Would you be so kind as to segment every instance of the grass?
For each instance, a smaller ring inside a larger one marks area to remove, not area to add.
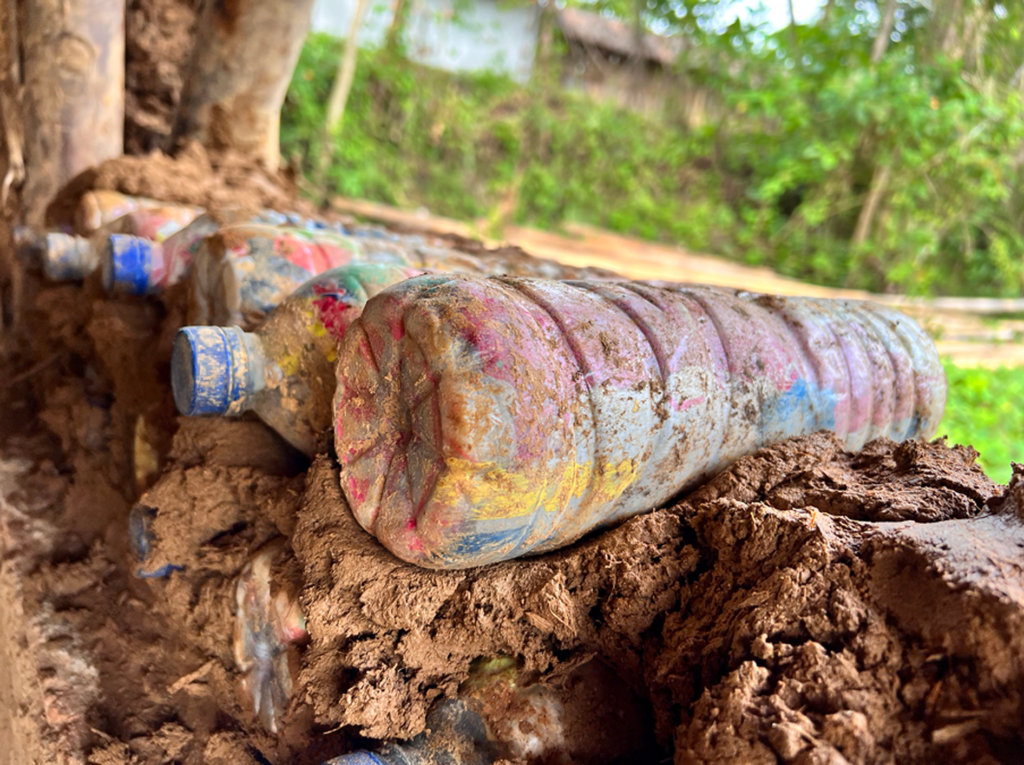
[[[991,369],[959,367],[949,361],[944,361],[950,388],[945,413],[937,435],[948,435],[950,442],[973,446],[980,453],[979,462],[990,478],[1000,483],[1007,483],[1011,474],[1010,462],[1024,462],[1024,369],[1006,368]]]

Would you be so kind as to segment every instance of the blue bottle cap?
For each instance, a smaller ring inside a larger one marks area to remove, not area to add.
[[[118,234],[113,234],[108,239],[103,258],[103,269],[104,283],[107,290],[142,296],[148,291],[153,261],[153,244],[150,240],[140,237]]]
[[[187,416],[238,414],[245,410],[245,400],[250,388],[250,367],[244,332],[236,327],[191,326],[180,329],[174,344],[171,365],[172,386],[175,403],[180,413]]]
[[[371,752],[363,750],[359,750],[348,754],[339,756],[325,762],[321,765],[390,765],[389,761],[382,758]]]

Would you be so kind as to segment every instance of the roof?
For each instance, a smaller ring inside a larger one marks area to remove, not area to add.
[[[633,26],[622,21],[605,17],[596,13],[576,8],[566,8],[556,11],[557,22],[566,39],[628,57],[636,57],[636,42]],[[666,66],[670,65],[683,49],[683,39],[678,37],[666,37],[645,32],[643,39],[641,54],[644,58]]]

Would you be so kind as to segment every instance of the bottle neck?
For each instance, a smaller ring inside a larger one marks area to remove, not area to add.
[[[98,262],[97,254],[88,238],[55,232],[48,232],[42,241],[42,250],[41,254],[43,270],[47,278],[53,281],[70,281],[83,280],[96,269]]]

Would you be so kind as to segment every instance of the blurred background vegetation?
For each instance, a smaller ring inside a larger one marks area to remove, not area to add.
[[[328,193],[374,200],[465,220],[484,220],[494,234],[507,222],[553,228],[571,220],[757,265],[815,284],[919,295],[1019,297],[1024,293],[1024,4],[983,0],[826,0],[810,20],[772,28],[725,0],[598,0],[541,7],[534,63],[527,79],[489,71],[453,73],[411,62],[402,28],[408,1],[399,0],[384,44],[361,50],[340,129],[325,131],[326,110],[344,44],[334,37],[313,34],[303,52],[282,115],[282,156],[312,178],[327,147],[334,153],[321,176]],[[974,444],[993,478],[1007,480],[1011,458],[1024,460],[1024,418],[1015,406],[1024,391],[1020,370],[970,370],[947,366],[952,393],[943,430],[955,441]],[[609,28],[624,39],[608,41]],[[573,17],[574,5],[590,14]]]

